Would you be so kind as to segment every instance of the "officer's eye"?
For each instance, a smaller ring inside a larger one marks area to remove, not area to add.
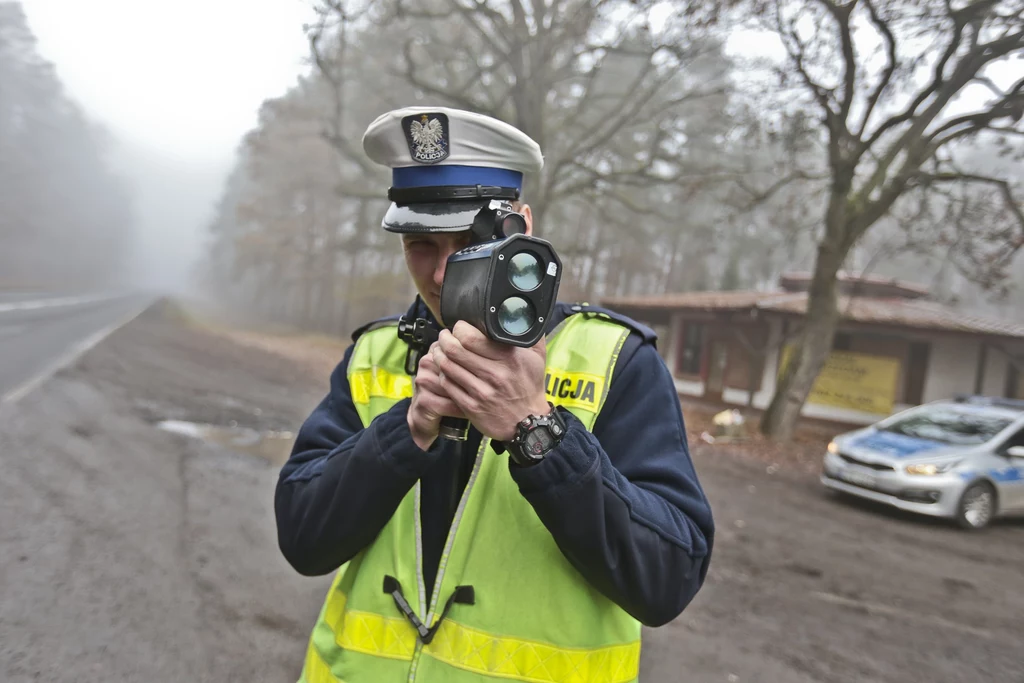
[[[435,244],[431,241],[426,239],[414,239],[405,241],[405,248],[408,250],[412,250],[421,251],[435,248]]]

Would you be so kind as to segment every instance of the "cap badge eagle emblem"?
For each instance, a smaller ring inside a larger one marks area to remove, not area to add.
[[[422,164],[431,164],[439,162],[447,158],[450,152],[448,118],[443,114],[437,113],[408,116],[402,122],[404,131],[409,147],[412,159]]]

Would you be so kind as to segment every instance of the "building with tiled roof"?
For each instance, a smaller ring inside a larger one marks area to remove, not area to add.
[[[1024,324],[973,315],[929,299],[928,289],[894,280],[840,276],[840,303],[841,321],[831,355],[804,410],[805,416],[855,424],[872,422],[891,413],[921,403],[970,393],[1024,399]],[[601,304],[653,326],[659,333],[659,348],[674,373],[679,394],[718,403],[765,408],[770,400],[787,345],[798,331],[806,311],[810,274],[786,274],[774,291],[687,292],[654,296],[607,298]]]

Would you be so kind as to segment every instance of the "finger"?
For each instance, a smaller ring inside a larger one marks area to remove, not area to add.
[[[478,376],[485,374],[494,364],[494,360],[483,357],[464,347],[459,339],[445,329],[439,337],[437,345],[446,357],[451,359],[454,363]],[[438,358],[435,354],[433,360],[437,365]]]
[[[417,376],[415,381],[417,410],[425,411],[435,416],[447,415],[456,412],[455,416],[461,416],[461,410],[452,401],[446,390],[442,385],[439,376],[428,373],[422,376]]]
[[[436,374],[437,368],[430,352],[426,353],[420,358],[418,367],[417,376],[421,373],[432,373]]]
[[[491,390],[491,386],[487,381],[488,374],[475,373],[470,369],[466,368],[447,356],[441,348],[437,347],[433,352],[434,360],[438,367],[441,385],[449,396],[448,388],[454,384],[467,393],[477,398],[484,398]]]
[[[546,336],[544,336],[535,344],[529,348],[542,357],[546,359]]]
[[[442,397],[447,397],[448,395],[445,389],[441,375],[435,371],[423,371],[417,375],[414,384],[417,391],[426,391]]]
[[[513,347],[490,340],[483,332],[463,321],[459,321],[452,330],[452,334],[462,345],[466,349],[488,360],[500,360],[506,357]]]
[[[439,346],[435,343],[429,352],[422,357],[420,364],[420,368],[417,374],[417,377],[421,376],[428,380],[432,379],[436,379],[442,376],[443,374],[437,360],[433,352]]]
[[[423,391],[430,391],[436,393],[444,394],[440,384],[440,378],[436,373],[422,372],[414,379],[414,384],[417,389]]]
[[[446,384],[446,390],[451,400],[467,417],[478,411],[481,404],[479,400],[471,395],[462,387],[453,381]]]
[[[436,418],[443,417],[448,417],[465,418],[466,414],[453,399],[430,393],[423,396],[422,407],[427,413]]]

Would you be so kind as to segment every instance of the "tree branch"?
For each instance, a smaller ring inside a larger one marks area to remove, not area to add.
[[[855,95],[856,63],[856,56],[853,44],[850,23],[850,16],[858,1],[854,0],[844,5],[838,5],[829,0],[818,0],[835,19],[838,24],[841,48],[844,62],[843,91],[839,111],[836,117],[845,130],[848,117]]]
[[[637,187],[648,189],[658,186],[681,185],[686,178],[702,181],[727,180],[735,180],[738,174],[733,172],[710,173],[705,171],[690,174],[676,173],[670,176],[661,176],[650,173],[651,164],[605,173],[601,173],[574,161],[573,165],[583,176],[568,184],[563,184],[550,193],[552,198],[570,197],[594,188],[599,181],[614,181],[615,185]]]
[[[829,127],[831,128],[831,119],[835,113],[830,106],[829,97],[829,90],[812,79],[804,64],[804,57],[807,47],[799,38],[794,30],[787,27],[781,13],[781,2],[773,3],[775,14],[775,30],[779,35],[790,59],[798,73],[822,109]]]
[[[749,187],[740,179],[736,181],[737,186],[745,192],[752,196],[751,200],[744,206],[738,208],[741,211],[747,211],[751,210],[759,204],[767,200],[787,186],[798,181],[816,181],[825,180],[830,176],[827,174],[810,174],[802,170],[798,170],[776,181],[764,190],[759,192]]]
[[[1000,97],[1004,97],[1005,95],[1004,91],[999,88],[991,79],[983,75],[979,75],[973,79],[973,82],[977,82],[985,86],[994,94]]]
[[[1024,136],[1024,130],[1020,129],[996,126],[989,126],[984,129],[987,132],[994,133],[998,135]]]
[[[945,0],[948,14],[954,22],[954,32],[943,54],[935,65],[931,82],[914,99],[902,113],[891,117],[881,124],[862,146],[864,149],[870,148],[890,129],[913,118],[918,108],[934,93],[943,85],[946,65],[959,48],[963,37],[963,30],[966,24],[956,14],[952,8],[949,0]]]
[[[634,97],[648,75],[654,67],[653,60],[649,58],[645,64],[642,73],[637,76],[629,89],[622,97],[623,102],[633,102],[633,109],[620,113],[614,125],[605,125],[609,122],[600,119],[576,136],[566,147],[570,152],[556,163],[551,174],[552,179],[559,178],[563,169],[572,161],[585,155],[602,143],[616,131],[629,116],[656,94],[657,88],[651,88],[643,99]],[[552,196],[565,194],[560,192],[556,188],[551,192]],[[586,99],[590,93],[589,87],[581,99]],[[581,111],[578,106],[575,113],[580,115]],[[601,135],[602,127],[606,130],[606,134]],[[591,78],[591,86],[596,82]]]
[[[1008,35],[979,46],[976,50],[967,54],[958,62],[949,78],[941,83],[935,93],[935,97],[925,110],[913,117],[911,124],[898,139],[891,144],[869,179],[861,186],[854,201],[859,204],[866,202],[875,191],[882,187],[889,172],[889,168],[900,154],[906,155],[901,171],[893,182],[894,187],[905,186],[905,182],[936,149],[950,140],[935,144],[935,133],[926,136],[925,132],[956,94],[960,92],[977,74],[983,66],[1015,50],[1024,38],[1024,30],[1016,34]],[[959,137],[974,130],[968,129],[954,136]],[[988,116],[986,111],[976,116]]]
[[[995,186],[1001,194],[1008,209],[1016,219],[1024,231],[1024,211],[1021,204],[1014,199],[1012,186],[1007,180],[973,173],[952,172],[944,173],[921,173],[918,177],[922,183],[941,182],[954,182],[967,183],[972,182],[988,184]],[[1020,240],[1024,244],[1024,235]]]
[[[1003,118],[1011,118],[1015,122],[1020,121],[1024,114],[1024,78],[1022,78],[1006,93],[999,91],[1002,98],[984,111],[963,115],[950,120],[941,126],[928,136],[928,141],[939,147],[954,139],[970,134],[989,127],[996,120]],[[954,131],[947,136],[939,137],[948,131]],[[959,130],[954,130],[962,126],[966,127]]]
[[[632,116],[656,94],[662,82],[666,82],[672,77],[667,77],[664,81],[660,82],[654,87],[649,88],[643,97],[636,96],[642,87],[647,76],[655,67],[652,59],[648,58],[641,73],[637,75],[631,87],[622,97],[622,101],[631,103],[632,107],[622,109],[614,121],[610,123],[606,120],[599,119],[592,125],[575,138],[572,145],[576,157],[587,153],[607,140],[608,134],[601,134],[602,128],[613,133],[621,127],[622,123]],[[592,138],[589,144],[583,144],[588,138]]]
[[[458,107],[475,111],[496,118],[502,118],[495,111],[468,97],[456,94],[450,91],[427,82],[419,78],[416,73],[415,62],[412,52],[413,42],[410,38],[403,46],[403,54],[405,65],[405,70],[401,72],[392,70],[392,74],[403,79],[412,86],[430,95],[452,102]]]
[[[497,36],[487,31],[477,20],[476,12],[482,12],[494,25],[505,26],[506,22],[503,16],[491,8],[487,7],[486,3],[476,2],[475,10],[464,6],[457,0],[449,0],[449,4],[456,9],[469,26],[474,30],[490,45],[501,45],[505,48],[499,51],[506,59],[508,56],[509,44],[504,31],[499,30]]]
[[[344,61],[347,44],[346,27],[349,21],[359,17],[358,13],[351,17],[341,1],[329,0],[328,9],[339,15],[338,65],[335,72],[335,66],[329,63],[320,48],[326,28],[328,11],[320,12],[317,23],[309,35],[310,50],[319,73],[327,83],[332,93],[332,106],[333,122],[332,129],[322,133],[324,139],[345,158],[359,166],[365,174],[372,174],[375,170],[369,159],[359,151],[353,149],[343,131],[344,97]]]
[[[861,123],[858,127],[856,134],[858,139],[862,138],[874,110],[882,94],[891,81],[894,74],[899,64],[895,38],[887,23],[881,18],[875,6],[875,0],[864,0],[864,4],[868,8],[871,21],[883,36],[886,47],[886,65],[878,83],[868,98]]]

